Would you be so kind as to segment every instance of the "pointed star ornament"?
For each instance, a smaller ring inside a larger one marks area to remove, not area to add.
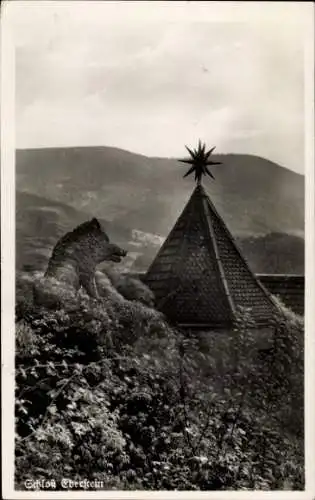
[[[208,167],[211,165],[218,165],[222,162],[214,162],[209,159],[215,148],[215,146],[208,151],[206,151],[206,144],[199,141],[197,149],[191,149],[185,146],[190,155],[190,158],[177,160],[180,162],[192,165],[190,169],[186,173],[183,177],[186,177],[194,173],[195,177],[195,181],[200,184],[203,176],[207,175],[214,179],[214,177],[210,171]]]

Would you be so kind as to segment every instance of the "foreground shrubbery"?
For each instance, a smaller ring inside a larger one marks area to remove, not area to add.
[[[184,334],[169,327],[161,315],[140,302],[124,298],[124,281],[115,275],[102,280],[107,292],[100,301],[94,301],[80,293],[77,305],[55,311],[36,308],[31,301],[25,307],[25,292],[16,307],[19,312],[16,335],[16,486],[24,490],[25,479],[55,479],[58,485],[61,478],[102,480],[106,489],[178,489],[201,490],[234,489],[303,489],[303,322],[288,312],[274,321],[275,336],[270,348],[258,354],[256,347],[256,334],[250,330],[250,316],[243,310],[233,334]],[[141,299],[145,290],[134,283],[128,289],[128,298]],[[120,294],[113,286],[120,286]],[[142,295],[137,297],[138,288]]]

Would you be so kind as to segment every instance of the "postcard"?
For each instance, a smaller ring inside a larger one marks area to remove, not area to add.
[[[315,499],[313,386],[315,381],[314,310],[314,5],[310,2],[250,2],[16,1],[3,4],[1,20],[1,141],[2,443],[4,499],[92,498]]]

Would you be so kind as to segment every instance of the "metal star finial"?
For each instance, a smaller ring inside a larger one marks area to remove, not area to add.
[[[195,174],[195,180],[197,184],[201,184],[202,176],[207,175],[214,179],[214,177],[208,168],[208,166],[213,165],[218,165],[222,162],[214,162],[209,159],[215,148],[215,146],[208,151],[206,151],[206,145],[199,140],[197,149],[190,149],[189,147],[185,146],[191,157],[192,158],[177,160],[181,162],[192,165],[190,169],[186,173],[183,177],[186,177],[194,172]]]

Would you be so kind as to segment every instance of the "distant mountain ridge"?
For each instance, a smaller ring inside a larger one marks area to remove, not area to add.
[[[109,147],[83,147],[79,148],[55,148],[24,150],[16,150],[16,182],[18,190],[31,194],[40,194],[44,197],[107,220],[117,226],[166,236],[186,203],[194,187],[192,179],[182,179],[186,167],[174,159],[152,158]],[[224,163],[212,169],[216,181],[205,181],[205,187],[209,195],[234,236],[239,237],[261,236],[271,233],[285,233],[290,235],[304,237],[304,176],[298,174],[263,158],[249,155],[213,155],[214,160]]]

